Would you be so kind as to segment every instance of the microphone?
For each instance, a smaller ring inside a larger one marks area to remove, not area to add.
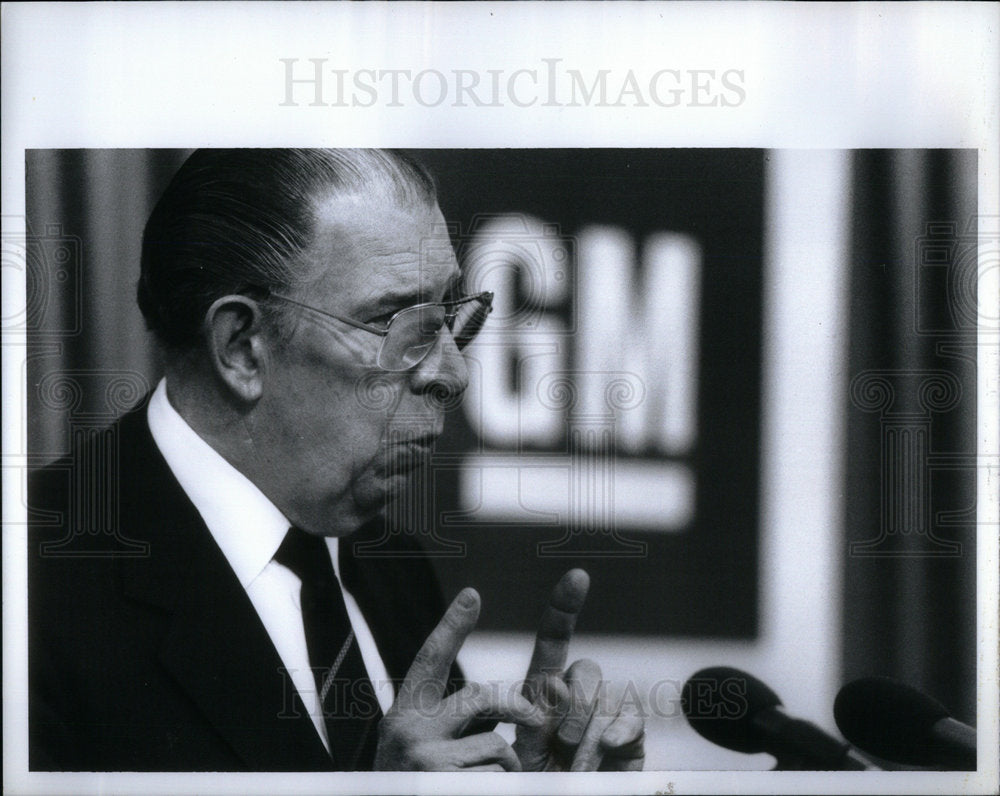
[[[834,711],[837,726],[846,738],[860,748],[880,758],[904,764],[953,770],[976,770],[976,729],[954,719],[943,705],[931,697],[901,682],[886,677],[869,677],[854,681],[844,686],[836,697]]]
[[[708,740],[729,749],[749,754],[765,752],[777,758],[776,770],[879,770],[859,755],[846,743],[835,738],[810,722],[790,717],[783,711],[781,700],[769,687],[748,673],[729,667],[708,667],[694,674],[683,686],[681,700],[685,715],[691,727]]]

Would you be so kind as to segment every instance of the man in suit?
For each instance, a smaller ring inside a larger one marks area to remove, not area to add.
[[[468,375],[461,351],[487,318],[491,294],[458,295],[461,276],[428,173],[400,153],[313,150],[198,151],[182,166],[153,211],[144,234],[139,304],[164,353],[165,377],[145,403],[106,431],[78,443],[69,458],[34,475],[30,483],[29,602],[30,765],[34,769],[133,770],[449,770],[634,769],[642,766],[642,721],[603,702],[600,669],[587,660],[564,669],[569,639],[588,587],[585,573],[573,570],[558,583],[543,616],[524,691],[462,684],[454,659],[479,614],[479,596],[467,588],[446,608],[429,567],[410,538],[398,537],[395,557],[365,558],[354,543],[381,533],[385,507],[416,472],[442,429],[444,408],[465,390]],[[133,555],[102,555],[100,538],[74,535],[82,506],[112,513],[85,524],[131,542]],[[111,483],[86,483],[104,456],[117,457],[117,475]],[[519,725],[513,747],[489,729],[498,720]]]

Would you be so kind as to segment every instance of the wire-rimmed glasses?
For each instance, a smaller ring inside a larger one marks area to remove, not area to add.
[[[379,368],[392,372],[406,371],[417,365],[430,353],[437,341],[440,330],[445,326],[451,332],[458,350],[463,350],[477,335],[492,310],[493,292],[486,291],[442,302],[427,302],[404,308],[393,314],[384,326],[371,324],[325,311],[278,293],[270,292],[269,296],[334,319],[382,337],[376,361]]]

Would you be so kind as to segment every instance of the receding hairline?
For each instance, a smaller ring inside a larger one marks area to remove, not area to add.
[[[266,289],[298,286],[311,277],[301,271],[300,255],[316,237],[319,207],[333,197],[363,197],[366,202],[389,204],[402,208],[438,207],[436,183],[428,170],[416,159],[401,149],[199,149],[183,163],[152,211],[143,235],[142,264],[137,294],[147,325],[167,348],[196,346],[201,335],[199,317],[214,297],[258,287]],[[227,274],[219,264],[228,260],[234,264]]]
[[[366,240],[377,245],[380,229],[367,223],[378,217],[384,210],[397,211],[406,217],[437,213],[440,218],[440,231],[441,237],[450,239],[441,209],[435,194],[416,192],[401,193],[396,190],[393,182],[381,174],[362,184],[351,186],[331,183],[313,190],[307,199],[309,219],[307,237],[303,246],[293,253],[288,261],[293,282],[289,286],[299,287],[312,281],[315,275],[296,271],[302,264],[301,257],[313,244],[319,231],[319,224],[331,224],[343,238],[361,235],[357,240]]]
[[[384,203],[405,211],[412,209],[439,209],[436,186],[429,172],[417,162],[395,150],[320,150],[338,169],[337,179],[314,186],[306,197],[310,216],[307,240],[303,250],[315,236],[317,223],[323,210],[332,202],[339,201],[361,205],[367,202]]]
[[[380,191],[385,198],[393,198],[402,206],[420,201],[426,204],[437,204],[437,189],[432,176],[421,164],[404,153],[396,150],[345,149],[310,150],[308,157],[314,152],[318,152],[325,165],[335,170],[336,177],[327,183],[333,191],[347,195],[354,193],[365,194]],[[327,193],[321,187],[312,194]]]

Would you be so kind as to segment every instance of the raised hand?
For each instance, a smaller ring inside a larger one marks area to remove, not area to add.
[[[375,770],[410,770],[443,771],[465,770],[520,771],[523,767],[510,745],[496,732],[482,732],[462,737],[470,724],[491,720],[514,723],[521,727],[540,727],[544,719],[541,711],[520,695],[508,689],[496,692],[473,683],[444,699],[449,670],[459,650],[478,620],[481,599],[475,589],[465,588],[454,600],[417,654],[401,686],[394,704],[380,723]]]
[[[644,758],[644,722],[640,716],[618,709],[611,698],[598,665],[587,659],[577,661],[564,671],[570,640],[589,588],[589,576],[583,570],[574,569],[564,575],[557,584],[542,615],[522,694],[545,713],[541,725],[518,725],[514,748],[525,771],[560,770],[641,770]]]

